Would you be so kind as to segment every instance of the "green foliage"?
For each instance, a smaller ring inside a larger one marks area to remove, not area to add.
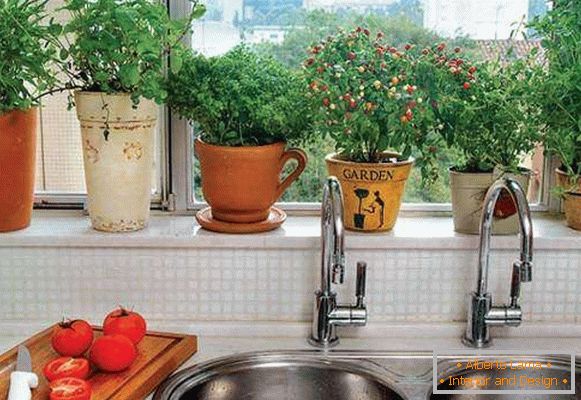
[[[204,6],[194,2],[189,16],[181,20],[170,20],[166,6],[156,1],[144,0],[67,0],[64,7],[71,15],[71,20],[65,27],[65,32],[71,39],[70,45],[61,54],[62,59],[68,61],[70,66],[69,85],[87,91],[98,91],[108,93],[130,93],[134,102],[138,102],[141,96],[162,103],[167,96],[164,79],[166,57],[171,53],[170,64],[175,73],[182,65],[181,57],[184,51],[180,41],[181,37],[189,31],[192,20],[201,17],[205,11]]]
[[[169,79],[169,88],[170,94],[168,104],[180,115],[196,122],[201,128],[201,137],[205,142],[229,146],[263,145],[281,141],[293,141],[305,137],[309,126],[309,116],[305,112],[305,98],[303,94],[303,83],[298,74],[271,58],[258,55],[244,46],[238,46],[225,55],[211,58],[189,54],[180,73],[172,72]]]
[[[430,72],[430,100],[436,114],[441,132],[449,147],[456,149],[463,155],[455,165],[459,170],[475,172],[482,171],[489,171],[498,166],[507,171],[516,172],[522,156],[531,152],[540,140],[537,119],[539,113],[534,104],[530,88],[531,80],[537,76],[533,58],[517,60],[504,64],[498,61],[474,63],[468,58],[459,54],[463,50],[455,47],[454,52],[446,52],[443,47],[436,47],[428,50],[421,61]]]
[[[298,68],[306,56],[306,46],[317,43],[328,36],[335,34],[340,27],[348,31],[360,26],[365,26],[371,31],[384,33],[386,42],[399,48],[407,43],[414,43],[420,46],[428,45],[436,41],[438,36],[416,24],[405,16],[392,17],[383,15],[371,14],[359,14],[354,12],[338,13],[332,13],[321,10],[309,11],[301,10],[294,18],[282,44],[280,45],[269,43],[257,45],[258,51],[271,55],[288,66]]]
[[[559,0],[553,9],[543,18],[537,18],[531,26],[543,37],[542,45],[545,50],[548,64],[540,74],[539,78],[534,87],[538,102],[542,108],[542,122],[546,125],[545,146],[549,153],[558,155],[563,163],[563,170],[572,178],[581,177],[581,4],[578,0]]]
[[[425,141],[425,132],[434,131],[431,125],[431,108],[423,103],[425,93],[416,84],[415,67],[416,61],[410,51],[413,46],[407,45],[401,50],[384,43],[382,33],[373,36],[368,29],[358,28],[349,32],[342,31],[310,49],[311,56],[304,63],[309,82],[309,89],[315,111],[315,124],[319,131],[330,136],[336,142],[336,150],[354,162],[382,162],[384,150],[399,152],[402,159],[410,158],[414,147],[422,148]]]
[[[0,0],[0,66],[0,114],[13,110],[24,110],[37,105],[41,96],[54,88],[57,83],[54,71],[55,64],[58,58],[56,42],[56,38],[61,32],[61,26],[48,19],[45,10],[47,0]]]

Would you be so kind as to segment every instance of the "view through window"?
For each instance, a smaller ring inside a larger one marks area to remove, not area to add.
[[[402,46],[409,42],[430,47],[439,40],[457,41],[479,59],[491,59],[511,53],[511,57],[526,55],[531,48],[540,46],[539,40],[531,39],[526,31],[514,35],[513,30],[523,23],[546,12],[550,5],[544,0],[207,0],[208,12],[202,20],[195,22],[192,41],[194,49],[207,56],[221,55],[240,43],[246,43],[257,51],[271,55],[291,68],[299,68],[306,57],[306,48],[338,30],[339,26],[349,29],[359,25],[368,27],[372,30],[384,32],[392,45]],[[288,189],[282,200],[288,202],[320,202],[322,182],[327,175],[324,159],[325,155],[333,151],[333,144],[329,140],[317,139],[305,149],[309,156],[309,165],[299,180]],[[450,203],[449,180],[447,170],[457,156],[451,150],[439,149],[439,180],[426,188],[421,183],[417,167],[406,186],[405,201],[415,203]],[[534,176],[530,186],[529,197],[530,202],[538,202],[542,179],[543,161],[542,148],[533,155],[524,157],[523,164],[533,170]],[[203,200],[197,165],[194,161],[194,193],[197,201]]]

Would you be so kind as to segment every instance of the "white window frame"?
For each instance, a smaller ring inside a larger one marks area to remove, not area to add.
[[[160,172],[159,191],[152,196],[151,201],[151,209],[168,209],[170,196],[168,196],[169,157],[168,144],[169,133],[168,112],[167,107],[163,107],[161,114],[162,116],[157,120],[161,127],[160,142]],[[43,191],[35,192],[34,199],[34,207],[37,209],[85,209],[86,201],[86,194],[83,193]]]
[[[165,107],[164,116],[159,122],[162,126],[161,145],[161,182],[160,193],[152,197],[152,209],[164,210],[177,214],[186,214],[190,215],[207,206],[206,202],[196,201],[194,194],[193,178],[193,147],[191,126],[189,122],[177,116]],[[557,197],[553,196],[551,192],[556,183],[554,171],[559,164],[557,160],[544,157],[543,179],[539,202],[530,206],[534,212],[559,212],[561,208],[560,201]],[[40,208],[83,208],[86,198],[85,194],[55,193],[40,193],[35,195],[35,207]],[[401,210],[405,213],[412,213],[449,214],[451,210],[451,203],[404,203]],[[294,215],[312,215],[320,212],[320,203],[306,202],[293,202],[289,203],[277,203],[278,206]],[[182,18],[190,12],[191,3],[187,0],[166,0],[169,11],[172,18]],[[184,44],[191,46],[191,36],[183,38]]]

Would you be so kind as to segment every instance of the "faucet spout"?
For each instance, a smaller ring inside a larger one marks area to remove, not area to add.
[[[506,176],[494,182],[487,192],[485,197],[480,227],[480,237],[477,286],[471,297],[469,305],[468,326],[463,340],[466,345],[473,347],[487,347],[490,343],[489,325],[518,326],[523,318],[519,303],[521,283],[532,281],[533,237],[532,220],[529,206],[524,191],[518,182]],[[508,305],[497,307],[492,305],[492,298],[488,290],[490,244],[494,210],[499,197],[503,189],[509,193],[516,207],[519,220],[520,234],[520,259],[514,262],[511,278],[511,289]]]
[[[367,312],[365,301],[366,264],[362,262],[358,263],[357,274],[356,305],[337,304],[337,295],[332,289],[332,284],[340,284],[344,283],[345,265],[343,211],[343,201],[340,183],[335,177],[330,177],[326,182],[323,189],[321,224],[322,246],[321,256],[320,289],[315,292],[314,313],[312,332],[309,342],[313,345],[320,347],[329,347],[339,343],[336,331],[337,326],[357,325],[358,326],[365,325],[367,320]]]
[[[329,294],[331,290],[331,283],[342,284],[344,280],[345,259],[344,252],[344,234],[343,217],[342,194],[339,182],[335,179],[329,179],[326,183],[323,190],[322,215],[321,220],[322,243],[321,282],[321,291],[326,294]]]

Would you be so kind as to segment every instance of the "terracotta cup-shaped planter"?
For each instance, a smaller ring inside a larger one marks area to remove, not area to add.
[[[559,169],[556,169],[557,183],[560,187],[564,189],[565,193],[563,197],[563,208],[564,208],[567,225],[573,229],[577,230],[581,230],[581,179],[577,182],[571,180],[567,175],[567,174]]]
[[[154,102],[143,98],[135,109],[129,94],[119,94],[111,95],[95,92],[75,92],[75,98],[77,115],[81,125],[81,129],[88,207],[93,229],[109,232],[125,232],[138,230],[144,228],[149,220],[152,176],[154,159],[154,137],[158,108]]]
[[[470,234],[479,234],[479,229],[485,194],[496,178],[496,174],[492,172],[480,173],[469,173],[459,172],[450,167],[450,178],[452,205],[454,228],[456,232]],[[492,233],[498,235],[509,235],[519,233],[518,215],[515,214],[516,209],[509,193],[502,192],[495,208],[495,218],[492,228]],[[531,175],[531,172],[523,169],[523,174],[506,174],[516,180],[527,194]]]
[[[198,139],[195,144],[195,148],[201,167],[202,190],[205,198],[211,208],[213,218],[223,221],[235,223],[253,223],[267,220],[273,205],[291,183],[297,179],[303,171],[307,162],[307,156],[302,150],[296,149],[285,150],[285,143],[281,142],[268,145],[235,147],[212,145]],[[298,164],[295,170],[281,182],[280,175],[287,162],[292,159],[296,160]]]
[[[24,111],[16,110],[0,115],[0,232],[14,231],[28,227],[30,224],[33,206],[33,200],[35,180],[36,138],[38,112],[35,107]]]
[[[326,157],[327,168],[330,175],[337,177],[341,185],[344,198],[344,224],[347,229],[356,231],[371,232],[389,231],[393,228],[396,222],[403,197],[405,186],[413,165],[414,159],[400,162],[370,163],[358,163],[345,160],[339,154],[331,154]],[[393,154],[386,154],[386,160],[397,155]]]

